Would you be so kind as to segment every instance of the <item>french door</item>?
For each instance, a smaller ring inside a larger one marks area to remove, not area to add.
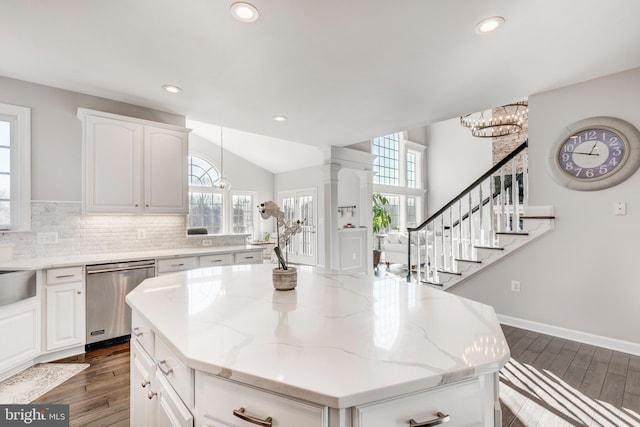
[[[299,220],[303,221],[302,232],[295,235],[289,243],[288,247],[282,249],[287,251],[288,261],[296,263],[316,266],[317,262],[317,209],[316,202],[317,198],[315,189],[309,189],[279,193],[280,205],[285,214],[285,218],[290,221],[295,221]]]

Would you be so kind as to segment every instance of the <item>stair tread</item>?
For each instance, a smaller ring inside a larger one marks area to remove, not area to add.
[[[504,248],[500,247],[482,246],[474,246],[475,249],[482,249],[499,250],[504,250]]]
[[[429,281],[424,280],[420,280],[420,284],[421,283],[429,285],[437,286],[441,287],[445,286],[441,283],[437,283]]]
[[[459,276],[463,275],[461,273],[450,271],[438,269],[437,272],[440,273],[455,275]]]
[[[468,259],[456,258],[455,261],[460,262],[466,262],[480,264],[481,262],[482,261]]]

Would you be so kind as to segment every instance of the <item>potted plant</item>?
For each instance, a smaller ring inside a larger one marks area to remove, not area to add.
[[[372,205],[373,219],[372,228],[374,233],[378,234],[387,229],[391,222],[391,217],[388,211],[389,203],[388,199],[380,193],[374,193]],[[381,249],[380,242],[378,242],[378,249],[374,249],[373,259],[374,267],[375,269],[377,267],[380,261],[381,253]]]
[[[278,260],[278,267],[273,269],[272,277],[274,287],[278,290],[290,290],[295,288],[297,284],[297,273],[296,268],[288,265],[287,250],[291,238],[296,234],[301,232],[303,223],[301,220],[293,221],[286,220],[284,213],[274,201],[268,201],[258,205],[258,209],[263,219],[276,218],[276,244],[274,252]],[[284,247],[284,254],[282,249]]]

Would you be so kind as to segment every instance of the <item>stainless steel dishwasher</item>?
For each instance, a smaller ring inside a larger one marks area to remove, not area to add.
[[[155,276],[155,260],[141,260],[117,263],[86,265],[86,342],[88,349],[128,340],[131,332],[131,310],[125,302],[126,295],[144,280]]]

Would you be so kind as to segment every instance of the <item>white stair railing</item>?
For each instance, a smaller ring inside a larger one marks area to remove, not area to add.
[[[528,149],[528,142],[525,141],[448,203],[417,227],[407,229],[409,234],[408,249],[408,266],[407,281],[411,281],[414,273],[421,282],[437,285],[441,283],[441,278],[446,275],[459,275],[459,263],[470,262],[477,262],[477,248],[497,248],[499,233],[522,233],[522,227],[520,218],[528,202]],[[415,253],[411,253],[412,243],[416,245]]]

